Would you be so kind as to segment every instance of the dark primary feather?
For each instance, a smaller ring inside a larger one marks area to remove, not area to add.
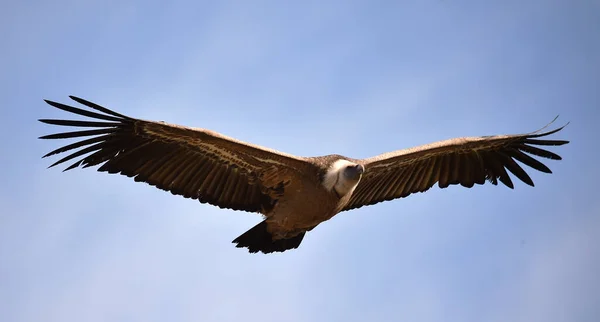
[[[527,166],[544,173],[553,173],[547,166],[532,156],[556,160],[561,160],[560,156],[538,146],[560,146],[570,142],[561,140],[538,139],[561,131],[566,125],[547,132],[542,132],[548,125],[539,130],[528,134],[458,138],[388,153],[364,160],[366,171],[354,192],[348,204],[343,210],[348,210],[389,200],[405,197],[413,193],[426,191],[436,184],[441,188],[459,184],[468,188],[488,182],[497,185],[499,181],[509,188],[515,188],[509,172],[521,181],[533,187],[535,183],[521,165]]]
[[[95,112],[47,100],[49,105],[65,111],[93,119],[91,120],[68,120],[40,119],[39,121],[51,125],[81,127],[87,130],[71,131],[42,136],[41,139],[80,139],[78,141],[62,146],[44,155],[46,157],[68,152],[66,156],[53,163],[50,167],[74,160],[64,171],[72,169],[80,166],[84,168],[99,165],[98,171],[121,174],[149,184],[172,193],[224,208],[256,212],[271,208],[275,201],[272,197],[273,190],[281,188],[264,186],[257,179],[262,166],[258,160],[285,160],[291,163],[303,161],[289,156],[221,136],[210,131],[136,119],[115,112],[91,102],[76,97],[69,96],[75,101],[96,111]],[[222,155],[234,155],[236,159],[227,159]]]

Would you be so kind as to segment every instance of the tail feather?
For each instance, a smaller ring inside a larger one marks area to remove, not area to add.
[[[303,232],[292,238],[286,239],[272,240],[272,235],[268,232],[266,220],[261,222],[235,239],[232,243],[237,243],[236,247],[241,248],[248,248],[249,253],[254,253],[261,252],[266,254],[276,252],[283,252],[290,249],[294,249],[298,248],[306,232]]]

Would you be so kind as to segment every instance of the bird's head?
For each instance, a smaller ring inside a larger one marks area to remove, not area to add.
[[[332,164],[327,171],[324,177],[323,184],[326,189],[336,193],[340,198],[350,193],[355,189],[359,182],[365,169],[363,165],[354,163],[350,161],[342,159],[339,159]]]

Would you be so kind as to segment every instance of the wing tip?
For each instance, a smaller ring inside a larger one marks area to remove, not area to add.
[[[57,103],[58,105],[59,103],[49,99],[43,99],[44,102],[54,107],[56,107]]]
[[[546,129],[551,125],[559,118],[560,114],[559,114],[555,116],[553,120],[548,123],[541,128],[535,131],[530,133],[530,135],[534,135],[537,137],[549,135],[560,131],[570,124],[570,121],[568,121],[563,125],[553,130],[552,130],[545,132],[541,132]]]
[[[88,105],[81,102],[87,102],[87,101],[77,96],[73,95],[68,95],[69,98],[74,101],[82,104],[86,105]]]

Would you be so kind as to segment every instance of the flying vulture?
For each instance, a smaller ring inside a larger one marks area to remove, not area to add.
[[[301,157],[244,142],[206,129],[189,127],[128,117],[81,98],[70,96],[74,101],[96,111],[75,107],[47,100],[48,105],[92,119],[86,120],[41,119],[43,123],[61,126],[83,127],[88,129],[42,136],[41,139],[82,139],[49,152],[46,157],[70,151],[67,156],[53,163],[50,167],[80,157],[77,161],[64,170],[100,165],[98,171],[125,175],[172,193],[223,208],[263,214],[264,220],[232,241],[238,247],[247,248],[249,252],[273,253],[298,248],[306,233],[341,212],[426,191],[436,184],[441,188],[459,184],[468,188],[488,182],[496,186],[499,182],[513,189],[513,184],[507,170],[524,183],[533,186],[533,180],[517,162],[545,173],[551,173],[551,169],[530,155],[561,161],[560,156],[541,147],[563,145],[570,141],[545,139],[565,126],[546,132],[538,131],[527,134],[456,138],[383,154],[365,159],[354,159],[339,155],[330,155],[315,157]]]

